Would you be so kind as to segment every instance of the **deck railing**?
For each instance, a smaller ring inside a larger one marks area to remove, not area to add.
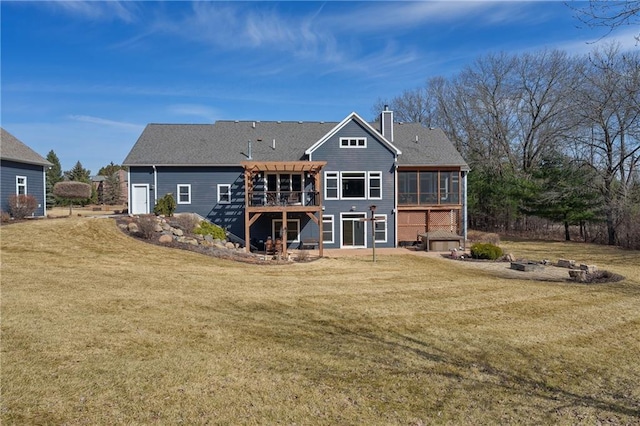
[[[285,206],[319,206],[319,195],[317,191],[253,191],[249,193],[249,207]]]

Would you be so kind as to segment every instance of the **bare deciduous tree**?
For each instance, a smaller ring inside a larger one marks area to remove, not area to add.
[[[585,63],[582,75],[583,82],[575,100],[580,106],[579,111],[583,131],[577,136],[584,149],[581,154],[598,173],[601,181],[597,183],[604,199],[608,240],[609,245],[615,245],[617,241],[616,231],[622,211],[625,207],[629,191],[634,181],[640,161],[640,134],[637,129],[640,118],[639,100],[640,94],[640,56],[636,53],[622,55],[617,45],[611,44],[605,48],[596,50]]]
[[[606,35],[618,27],[630,25],[636,25],[640,24],[640,1],[636,0],[615,1],[607,0],[590,0],[586,6],[574,6],[576,2],[567,3],[576,13],[576,17],[582,22],[590,27],[601,27],[607,29]],[[634,37],[640,43],[640,34]]]

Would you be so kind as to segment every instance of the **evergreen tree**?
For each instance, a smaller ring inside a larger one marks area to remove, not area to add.
[[[58,157],[52,149],[47,155],[46,158],[52,165],[47,169],[46,174],[46,203],[49,208],[54,206],[58,204],[58,200],[53,192],[53,188],[55,184],[63,180],[62,168]]]
[[[126,167],[119,165],[115,164],[111,161],[110,164],[101,168],[100,169],[97,174],[103,176],[108,177],[120,170],[126,170]]]
[[[79,160],[74,167],[70,170],[64,172],[64,175],[67,180],[76,181],[87,183],[91,183],[90,176],[90,170],[84,168]]]
[[[592,185],[596,178],[591,168],[586,164],[580,164],[563,155],[557,155],[548,157],[543,160],[538,171],[534,175],[534,181],[530,192],[524,197],[525,211],[529,214],[563,223],[565,231],[565,240],[570,241],[570,234],[569,229],[570,225],[582,225],[586,222],[597,219],[602,205],[601,198]]]
[[[103,183],[103,189],[102,200],[105,204],[112,205],[119,204],[121,201],[121,184],[119,175],[117,171],[107,175]]]

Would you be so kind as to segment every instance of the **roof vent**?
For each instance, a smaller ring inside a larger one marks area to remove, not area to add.
[[[302,124],[304,122],[302,121],[298,121],[299,124]]]
[[[275,137],[272,141],[272,149],[275,150],[276,146],[276,141]]]
[[[252,142],[250,139],[248,142],[248,151],[247,156],[248,160],[252,160]]]
[[[254,128],[256,128],[256,123],[254,120],[252,123],[252,128],[256,129]]]
[[[418,143],[419,141],[419,137],[417,134],[415,137],[415,143]]]

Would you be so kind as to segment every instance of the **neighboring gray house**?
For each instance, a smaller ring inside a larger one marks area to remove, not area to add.
[[[287,246],[295,248],[310,242],[326,248],[371,248],[373,237],[377,247],[394,247],[402,243],[416,241],[417,234],[433,230],[465,233],[464,207],[467,164],[441,130],[425,128],[419,124],[394,123],[392,111],[384,110],[376,123],[369,123],[353,112],[340,122],[219,121],[214,124],[190,125],[149,124],[122,164],[129,166],[129,210],[132,214],[151,213],[156,201],[167,193],[172,193],[177,200],[177,212],[197,212],[240,238],[259,247],[268,239],[286,238]]]
[[[11,194],[21,194],[32,195],[37,199],[38,207],[33,216],[46,216],[46,170],[52,164],[4,129],[0,127],[0,200],[1,210],[5,212],[9,211],[8,199]]]

